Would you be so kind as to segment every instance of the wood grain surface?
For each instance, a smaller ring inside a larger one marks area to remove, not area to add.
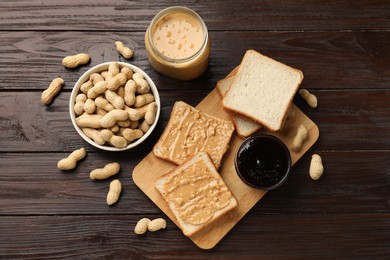
[[[224,31],[210,31],[212,49],[209,69],[199,78],[191,81],[178,84],[176,80],[170,79],[155,72],[148,63],[146,51],[144,45],[144,32],[111,32],[47,31],[0,31],[0,53],[2,57],[0,88],[6,90],[42,90],[46,88],[51,78],[59,76],[63,77],[66,83],[64,87],[65,91],[70,91],[77,80],[89,67],[105,62],[114,60],[125,61],[116,51],[113,42],[120,40],[126,43],[134,49],[134,57],[130,62],[141,68],[151,76],[161,90],[194,90],[200,87],[211,90],[215,85],[217,81],[223,78],[241,61],[242,57],[247,49],[256,49],[262,53],[303,71],[305,76],[302,87],[313,89],[356,89],[379,88],[386,89],[390,84],[390,73],[386,66],[390,64],[388,45],[390,41],[390,34],[384,31],[342,32],[335,31],[304,32]],[[92,58],[88,67],[84,66],[73,70],[65,69],[60,62],[64,56],[71,55],[80,52],[88,52]],[[20,61],[25,65],[20,68]]]
[[[175,5],[181,5],[186,6],[201,14],[207,25],[209,30],[289,30],[294,31],[307,30],[376,30],[380,29],[385,30],[389,28],[390,24],[388,13],[390,6],[389,2],[385,0],[365,0],[355,1],[341,0],[329,1],[317,0],[287,1],[279,0],[275,1],[257,0],[229,1],[219,0],[206,3],[198,1],[186,0],[179,3],[175,1],[167,0],[153,2],[147,1],[131,1],[119,0],[114,3],[109,0],[96,1],[92,0],[85,0],[81,1],[73,0],[62,2],[46,0],[35,1],[23,0],[5,1],[0,2],[1,24],[4,30],[28,30],[35,29],[46,30],[119,31],[145,31],[154,15],[164,8]]]
[[[40,0],[0,0],[0,259],[234,259],[387,259],[390,254],[390,78],[390,2],[381,0],[321,0],[195,1],[191,0],[177,1],[74,0],[64,1]],[[205,251],[186,238],[176,226],[137,186],[130,176],[134,169],[150,151],[164,129],[174,102],[179,99],[195,106],[213,90],[217,81],[223,78],[238,64],[247,49],[253,49],[303,71],[305,76],[302,86],[318,96],[319,106],[313,110],[297,95],[293,103],[316,123],[320,130],[320,138],[294,166],[291,176],[283,186],[265,195],[230,231],[213,249]],[[92,66],[112,60],[128,62],[141,68],[150,75],[159,89],[162,105],[161,116],[157,127],[145,144],[132,150],[119,153],[103,152],[83,142],[71,124],[68,109],[69,95],[77,79]],[[200,78],[185,82],[170,79],[154,71],[149,65],[144,44],[144,33],[154,15],[164,8],[179,4],[192,8],[200,14],[208,27],[212,45],[209,68]],[[118,204],[108,208],[105,202],[109,181],[91,181],[88,177],[90,170],[116,160],[122,165],[118,178],[123,182],[123,192]],[[143,217],[168,219],[166,230],[138,236],[133,232],[136,222]],[[57,162],[79,147],[85,147],[89,155],[71,172],[61,172],[56,167]],[[65,79],[65,86],[49,107],[40,103],[40,94],[57,75]],[[62,68],[61,61],[63,56],[87,51],[92,57],[90,64],[72,70]],[[312,181],[307,173],[312,153],[321,154],[326,172],[319,181]],[[122,40],[134,49],[134,59],[126,61],[115,51],[115,40]]]

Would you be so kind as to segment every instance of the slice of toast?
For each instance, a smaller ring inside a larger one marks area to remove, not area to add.
[[[207,152],[210,156],[217,170],[221,164],[222,157],[228,149],[228,145],[235,129],[234,124],[230,121],[221,119],[207,114],[198,110],[182,101],[177,101],[174,105],[167,125],[162,135],[153,148],[153,153],[158,157],[172,162],[178,165],[187,160],[198,152],[203,151]]]
[[[253,134],[263,127],[257,123],[255,123],[244,118],[242,116],[232,115],[232,118],[238,135],[245,138]],[[236,72],[237,68],[231,72],[227,77],[217,82],[217,89],[222,98],[223,98],[233,82]]]
[[[155,187],[166,201],[170,209],[177,219],[178,224],[185,236],[190,236],[209,225],[216,220],[237,206],[238,202],[234,196],[221,178],[208,154],[204,152],[200,152],[181,165],[166,173],[159,178],[155,183]]]
[[[282,126],[287,112],[292,102],[292,100],[300,85],[303,79],[303,73],[299,70],[290,67],[263,55],[253,50],[248,50],[244,56],[240,66],[232,84],[223,99],[223,107],[228,111],[239,114],[251,119],[272,131],[278,131]]]

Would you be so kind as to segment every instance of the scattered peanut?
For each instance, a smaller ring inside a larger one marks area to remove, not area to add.
[[[127,59],[131,59],[133,55],[133,51],[128,47],[124,45],[121,41],[116,41],[115,43],[117,51],[125,58]]]
[[[152,220],[151,220],[147,218],[141,218],[137,223],[135,227],[134,232],[139,235],[143,234],[147,231],[153,232],[157,231],[161,229],[165,229],[167,224],[164,218],[159,218]]]
[[[324,169],[321,157],[317,154],[313,154],[312,157],[310,166],[309,171],[310,176],[313,180],[317,180],[323,175]]]
[[[315,108],[316,108],[318,104],[317,97],[313,94],[312,94],[306,89],[301,89],[300,88],[299,93],[303,99],[307,102],[310,107]]]
[[[76,102],[74,106],[74,111],[77,116],[78,116],[84,113],[84,104],[87,99],[87,96],[85,94],[81,93],[77,95],[75,101]]]
[[[305,126],[301,124],[301,125],[298,126],[296,135],[295,136],[293,140],[292,149],[293,150],[297,152],[301,149],[303,142],[307,139],[308,135],[308,131]]]
[[[61,89],[63,84],[64,84],[64,80],[63,79],[58,77],[54,79],[46,90],[44,90],[41,96],[41,102],[46,105],[50,104],[54,97],[58,94]]]
[[[67,68],[75,68],[80,65],[83,65],[89,62],[90,58],[90,55],[85,53],[81,53],[71,56],[66,56],[62,61],[63,66]]]
[[[116,179],[112,181],[111,182],[109,186],[109,191],[106,199],[107,205],[111,205],[115,204],[118,200],[120,196],[122,190],[122,186],[120,181],[117,179]]]
[[[137,223],[135,227],[134,232],[139,235],[144,234],[148,229],[148,225],[151,220],[147,218],[143,218],[141,219],[137,222]]]
[[[158,218],[148,222],[148,230],[152,232],[153,232],[157,231],[161,229],[165,229],[166,227],[166,223],[165,219],[161,218]]]
[[[118,173],[120,169],[120,167],[119,163],[114,162],[106,165],[102,168],[95,169],[90,172],[90,178],[93,180],[101,180],[106,179]]]
[[[77,164],[78,161],[82,159],[86,156],[86,152],[85,148],[80,148],[80,149],[73,151],[68,157],[61,160],[57,163],[57,165],[58,169],[63,170],[70,170],[75,168]]]

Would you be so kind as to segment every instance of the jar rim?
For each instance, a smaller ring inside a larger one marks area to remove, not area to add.
[[[150,46],[154,53],[162,59],[172,63],[184,63],[192,60],[201,54],[207,45],[208,37],[208,32],[207,27],[202,18],[193,10],[183,6],[172,6],[162,10],[154,16],[147,30],[148,40]],[[177,59],[171,58],[161,53],[156,47],[153,42],[152,33],[152,29],[157,23],[162,18],[167,15],[173,11],[177,11],[185,13],[190,15],[194,17],[200,24],[204,32],[202,45],[197,52],[190,56],[182,59]]]

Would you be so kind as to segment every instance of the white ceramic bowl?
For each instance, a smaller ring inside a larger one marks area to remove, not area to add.
[[[112,146],[104,145],[99,145],[89,138],[84,133],[81,129],[76,123],[76,116],[74,112],[75,98],[80,92],[79,90],[81,85],[88,80],[90,75],[93,73],[99,73],[103,71],[108,70],[108,65],[113,62],[106,62],[93,67],[83,74],[76,83],[72,90],[69,102],[69,110],[72,123],[78,133],[85,141],[94,146],[100,149],[110,151],[122,151],[130,149],[135,147],[139,145],[148,138],[154,129],[158,121],[161,107],[160,102],[159,94],[157,89],[154,83],[150,78],[144,71],[137,67],[133,65],[126,63],[120,62],[116,62],[122,67],[126,67],[130,68],[133,72],[137,72],[142,74],[148,83],[155,98],[155,101],[157,105],[157,112],[155,122],[151,125],[149,129],[141,138],[134,141],[127,146],[123,148],[117,148]]]

